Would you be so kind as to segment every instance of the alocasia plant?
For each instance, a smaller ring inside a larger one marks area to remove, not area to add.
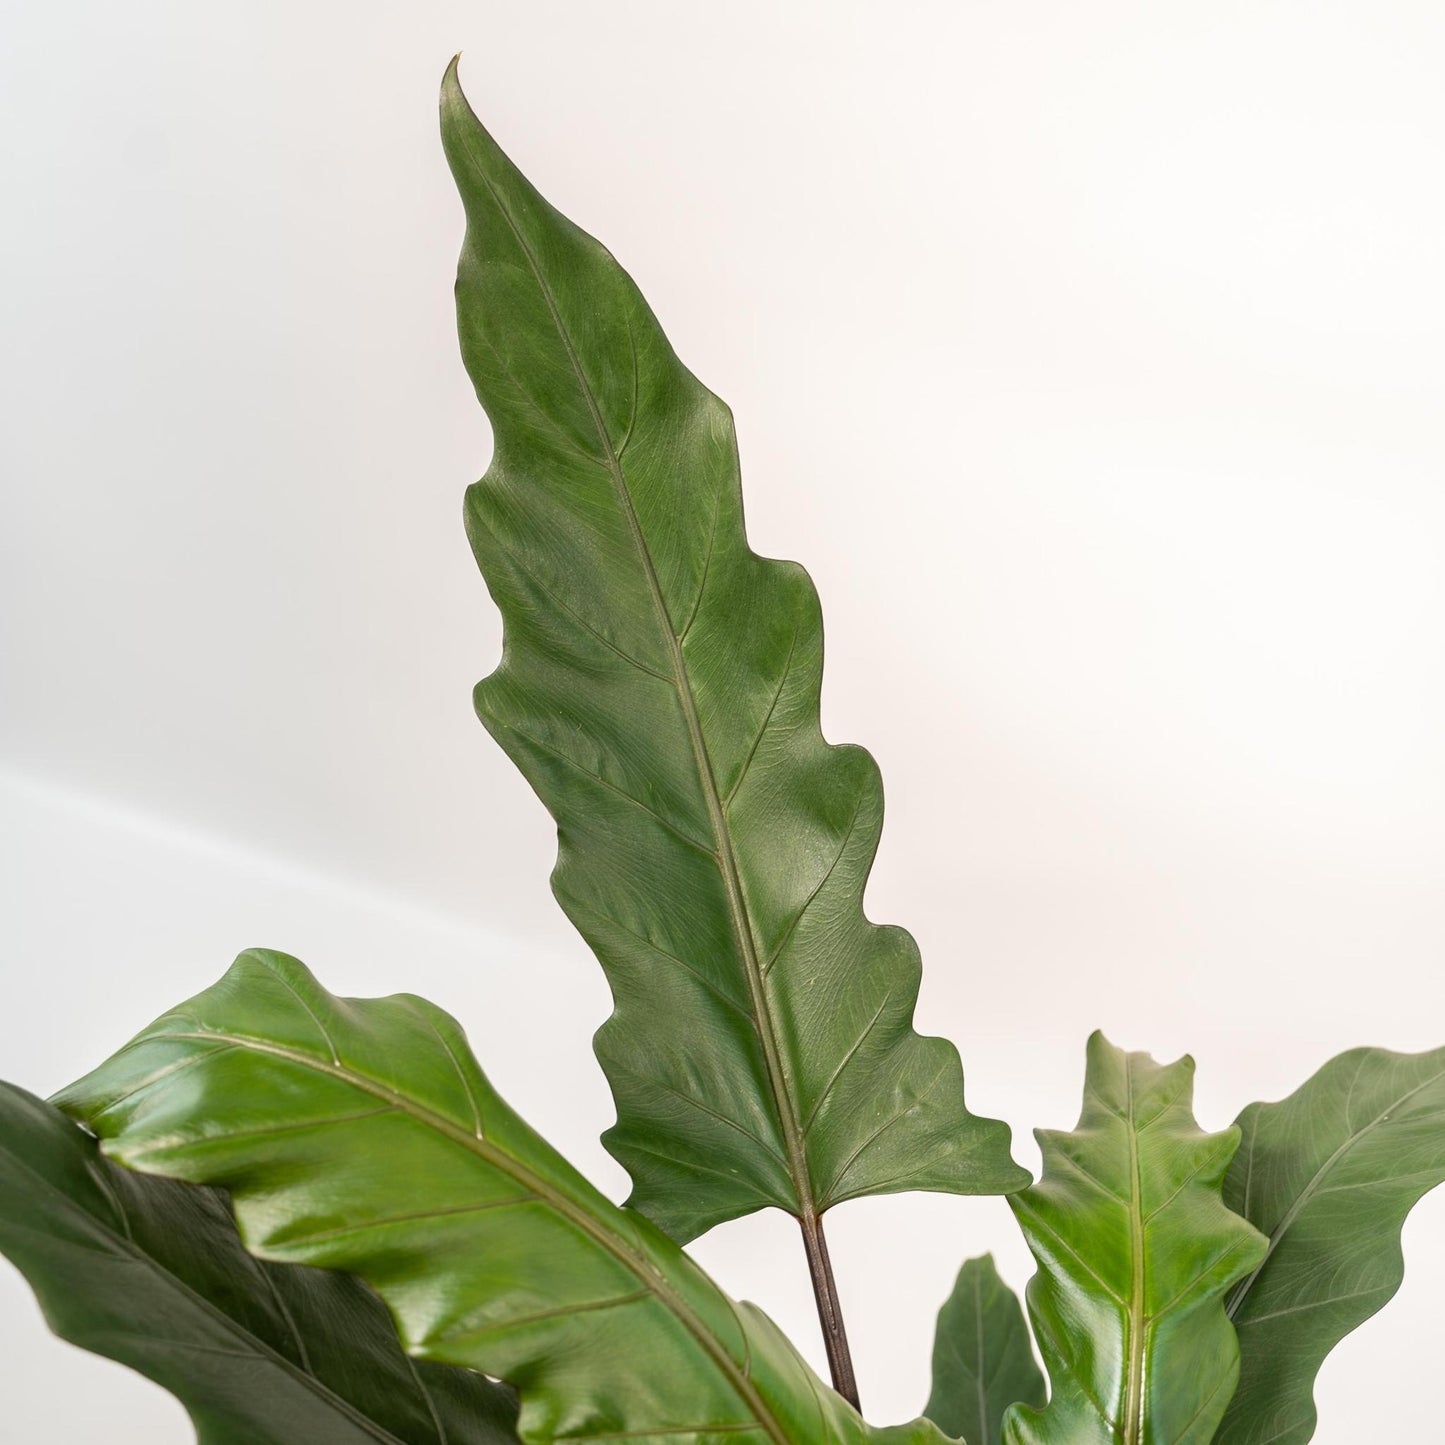
[[[11,1085],[0,1089],[0,1247],[28,1277],[57,1333],[141,1370],[181,1398],[206,1445],[487,1445],[626,1440],[767,1445],[1001,1445],[1301,1445],[1314,1434],[1313,1380],[1328,1351],[1398,1288],[1403,1217],[1445,1174],[1445,1051],[1411,1057],[1364,1049],[1341,1056],[1284,1103],[1251,1105],[1229,1131],[1205,1134],[1191,1116],[1192,1061],[1165,1066],[1092,1039],[1077,1129],[1041,1134],[1045,1174],[1035,1185],[1010,1157],[1008,1127],[967,1111],[957,1050],[912,1028],[921,965],[909,935],[866,920],[861,902],[883,815],[877,767],[862,749],[828,744],[818,726],[823,636],[816,594],[799,566],[760,558],[746,544],[731,414],[678,360],[634,283],[608,253],[536,193],[470,112],[452,65],[442,88],[442,138],[468,217],[456,294],[462,354],[495,433],[492,465],[466,497],[467,534],[506,629],[502,663],[476,690],[477,712],[553,814],[559,837],[554,892],[605,968],[616,1006],[596,1042],[619,1115],[605,1142],[634,1180],[627,1204],[609,1202],[497,1097],[453,1019],[421,999],[336,999],[295,958],[254,950],[47,1105]],[[926,1417],[889,1429],[863,1422],[822,1223],[827,1209],[857,1196],[919,1189],[1008,1196],[1040,1269],[1027,1294],[1048,1388],[1020,1305],[987,1258],[967,1262],[940,1317]],[[682,1248],[713,1225],[771,1205],[799,1220],[834,1384],[824,1385],[762,1311],[728,1298]]]

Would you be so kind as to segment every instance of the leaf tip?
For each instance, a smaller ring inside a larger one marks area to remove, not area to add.
[[[445,69],[441,85],[439,102],[444,125],[449,121],[465,121],[474,124],[480,124],[461,84],[459,74],[461,55],[459,50],[452,58]]]

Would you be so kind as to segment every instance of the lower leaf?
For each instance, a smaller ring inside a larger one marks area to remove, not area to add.
[[[1262,1259],[1266,1242],[1256,1230],[1225,1207],[1221,1193],[1223,1176],[1239,1144],[1238,1129],[1206,1135],[1192,1117],[1193,1060],[1161,1066],[1144,1053],[1123,1053],[1097,1033],[1089,1041],[1083,1113],[1074,1133],[1038,1131],[1045,1167],[1041,1182],[1009,1199],[1040,1267],[1027,1292],[1030,1313],[1052,1384],[1051,1400],[1041,1411],[1017,1405],[1006,1415],[1006,1445],[1208,1445],[1224,1412],[1238,1376],[1238,1344],[1223,1307],[1228,1289]]]
[[[224,1197],[216,1191],[133,1174],[101,1158],[96,1140],[55,1109],[15,1086],[0,1083],[0,1247],[33,1286],[51,1329],[67,1341],[128,1365],[175,1394],[192,1418],[200,1445],[513,1445],[516,1403],[511,1391],[468,1370],[411,1360],[401,1350],[385,1306],[364,1285],[346,1275],[261,1263],[243,1249]]]
[[[1411,1207],[1429,1190],[1445,1180],[1445,1049],[1410,1056],[1366,1047],[1339,1055],[1282,1102],[1250,1105],[1238,1119],[1244,1142],[1225,1180],[1225,1201],[1269,1236],[1266,1258],[1230,1295],[1228,1309],[1240,1336],[1240,1384],[1217,1437],[1221,1445],[1306,1445],[1316,1428],[1313,1386],[1322,1362],[1337,1343],[1391,1299],[1403,1279],[1400,1232]]]
[[[529,1442],[666,1438],[670,1445],[936,1445],[942,1438],[929,1422],[876,1431],[819,1381],[766,1316],[725,1296],[679,1248],[644,1218],[608,1202],[502,1101],[476,1063],[456,1022],[414,996],[352,1001],[331,996],[294,958],[251,950],[215,986],[158,1020],[104,1065],[62,1093],[60,1103],[101,1135],[106,1154],[133,1168],[227,1188],[247,1248],[261,1257],[347,1270],[366,1280],[390,1306],[408,1352],[507,1379],[521,1394],[520,1434]]]
[[[1016,1296],[1001,1279],[990,1254],[963,1264],[952,1293],[940,1311],[933,1353],[933,1387],[924,1414],[950,1436],[961,1438],[969,1445],[1000,1445],[1004,1412],[1016,1402],[1042,1408],[1046,1395],[1045,1380],[1035,1358],[1022,1310]]]

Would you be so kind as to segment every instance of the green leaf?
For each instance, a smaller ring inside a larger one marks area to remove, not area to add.
[[[1313,1383],[1326,1356],[1343,1337],[1380,1309],[1395,1293],[1404,1277],[1400,1230],[1412,1206],[1445,1178],[1445,1049],[1410,1056],[1364,1047],[1337,1056],[1285,1101],[1248,1106],[1238,1120],[1244,1142],[1225,1180],[1225,1202],[1269,1236],[1266,1258],[1231,1294],[1227,1307],[1240,1337],[1240,1385],[1216,1439],[1223,1445],[1305,1445],[1316,1429]]]
[[[294,958],[251,950],[217,984],[152,1025],[96,1071],[63,1092],[60,1103],[101,1135],[105,1152],[129,1167],[228,1189],[246,1247],[263,1258],[346,1270],[366,1280],[388,1304],[409,1353],[508,1380],[522,1397],[519,1433],[529,1443],[664,1437],[673,1445],[813,1445],[939,1445],[939,1433],[924,1420],[890,1431],[871,1430],[845,1402],[822,1385],[764,1314],[730,1300],[651,1222],[606,1200],[502,1102],[478,1067],[459,1027],[447,1014],[412,996],[356,1001],[332,997]]]
[[[1044,1378],[1036,1362],[1019,1300],[999,1276],[991,1254],[964,1262],[951,1295],[939,1313],[933,1356],[933,1388],[924,1414],[947,1435],[968,1441],[968,1445],[1000,1445],[1004,1410],[1016,1402],[1042,1408],[1046,1395]]]
[[[1028,1183],[1008,1154],[1008,1126],[967,1113],[957,1050],[912,1029],[921,965],[911,936],[867,921],[861,904],[883,817],[878,768],[863,749],[828,745],[818,725],[823,631],[816,592],[800,566],[758,558],[746,541],[731,413],[679,362],[636,286],[605,249],[549,205],[504,155],[467,106],[453,66],[444,80],[441,129],[468,220],[456,291],[462,354],[495,433],[494,461],[466,498],[468,537],[506,627],[502,664],[475,690],[478,714],[555,816],[560,840],[553,891],[606,969],[616,1007],[596,1041],[619,1111],[605,1142],[634,1179],[631,1202],[681,1243],[726,1220],[772,1204],[808,1221],[848,1197],[912,1189],[999,1194]]]
[[[1040,1267],[1027,1292],[1030,1313],[1052,1384],[1051,1402],[1041,1411],[1017,1406],[1006,1417],[1005,1441],[1019,1445],[1207,1445],[1224,1412],[1238,1375],[1238,1344],[1223,1307],[1227,1290],[1261,1260],[1266,1243],[1254,1228],[1228,1210],[1221,1197],[1222,1179],[1240,1141],[1237,1128],[1213,1135],[1201,1132],[1192,1114],[1193,1060],[1162,1066],[1143,1053],[1124,1053],[1096,1033],[1089,1042],[1083,1113],[1074,1133],[1038,1131],[1045,1166],[1042,1181],[1010,1200]]]
[[[223,1196],[216,1191],[132,1174],[102,1159],[95,1139],[56,1110],[15,1086],[0,1083],[0,1248],[28,1278],[55,1333],[73,1343],[130,1366],[175,1394],[191,1415],[201,1445],[499,1445],[515,1440],[516,1403],[510,1391],[468,1370],[411,1360],[402,1352],[386,1308],[364,1285],[345,1275],[259,1263],[243,1249]]]

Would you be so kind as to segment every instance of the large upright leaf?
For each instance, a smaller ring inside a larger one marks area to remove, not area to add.
[[[939,1313],[932,1360],[932,1391],[924,1414],[947,1435],[966,1441],[966,1445],[1000,1445],[1004,1412],[1016,1402],[1042,1408],[1047,1393],[1018,1299],[999,1276],[991,1254],[964,1262],[951,1294]]]
[[[190,1413],[201,1445],[501,1445],[514,1440],[516,1405],[511,1392],[474,1372],[407,1358],[382,1301],[352,1277],[317,1270],[260,1263],[243,1249],[224,1198],[214,1190],[133,1174],[101,1158],[96,1140],[55,1109],[14,1086],[0,1083],[0,1248],[31,1282],[52,1329],[71,1342],[130,1366],[174,1393]]]
[[[619,1111],[606,1143],[634,1179],[632,1202],[681,1243],[722,1221],[773,1204],[808,1222],[842,1199],[909,1188],[996,1194],[1028,1182],[1008,1154],[1008,1127],[967,1113],[957,1050],[911,1028],[921,966],[910,935],[867,922],[860,905],[883,819],[880,777],[866,751],[826,744],[818,725],[823,633],[816,593],[800,566],[758,558],[746,543],[731,413],[680,364],[639,291],[606,250],[554,209],[513,166],[470,111],[452,66],[443,85],[443,139],[468,217],[456,293],[463,356],[496,437],[492,466],[466,498],[468,536],[506,628],[502,663],[475,691],[478,714],[551,810],[559,829],[555,895],[604,964],[616,1005],[596,1041]]]
[[[262,1258],[344,1269],[366,1280],[389,1305],[409,1353],[507,1379],[521,1395],[520,1434],[530,1445],[665,1437],[673,1445],[941,1445],[928,1422],[877,1432],[820,1383],[764,1314],[730,1300],[674,1244],[643,1217],[610,1204],[519,1118],[491,1088],[452,1018],[413,996],[354,1001],[330,996],[295,959],[254,950],[242,955],[219,983],[157,1021],[100,1068],[62,1093],[60,1103],[101,1135],[105,1152],[129,1167],[228,1189],[245,1245]]]
[[[1075,1132],[1038,1131],[1045,1166],[1042,1181],[1010,1200],[1040,1267],[1026,1295],[1052,1385],[1050,1403],[1041,1411],[1017,1406],[1006,1418],[1007,1445],[1208,1445],[1227,1404],[1238,1374],[1238,1345],[1223,1308],[1226,1291],[1261,1260],[1266,1242],[1254,1228],[1228,1210],[1221,1197],[1222,1179],[1240,1141],[1237,1128],[1211,1135],[1200,1130],[1191,1113],[1194,1065],[1188,1058],[1163,1067],[1143,1053],[1123,1053],[1096,1033],[1089,1042],[1084,1107]]]
[[[1405,1216],[1422,1195],[1445,1180],[1445,1049],[1410,1056],[1365,1047],[1339,1055],[1283,1102],[1251,1105],[1239,1117],[1243,1143],[1225,1181],[1225,1202],[1269,1236],[1268,1252],[1262,1263],[1232,1292],[1227,1307],[1240,1337],[1241,1382],[1216,1439],[1223,1445],[1300,1445],[1312,1439],[1317,1421],[1312,1389],[1321,1363],[1338,1342],[1391,1299],[1404,1277],[1400,1238]]]

